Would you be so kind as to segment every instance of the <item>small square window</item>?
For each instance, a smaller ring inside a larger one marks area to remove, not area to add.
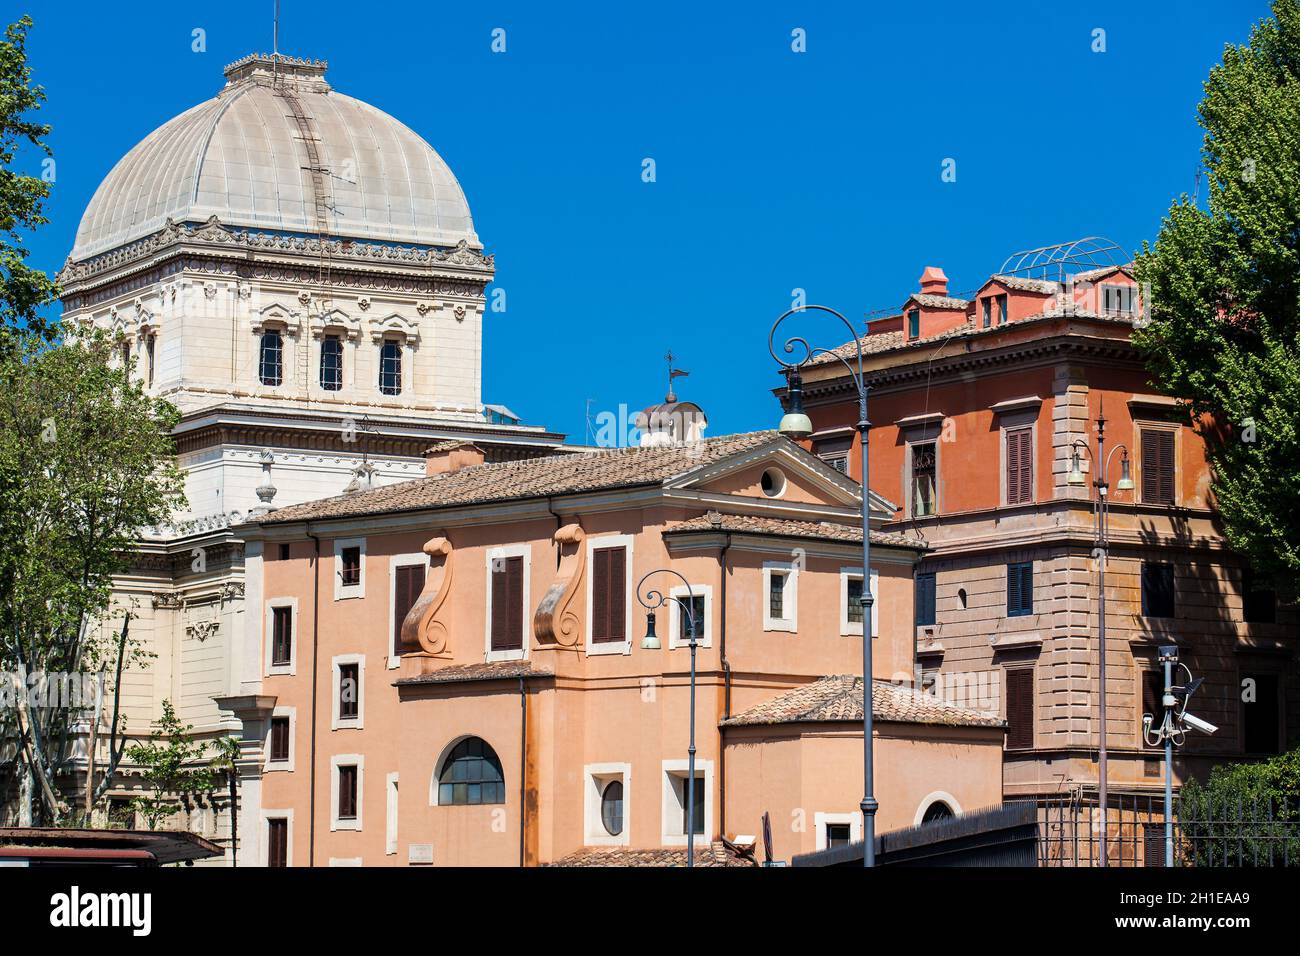
[[[1176,597],[1174,569],[1171,564],[1163,563],[1143,562],[1141,572],[1141,603],[1143,616],[1154,618],[1174,618],[1176,614]]]
[[[908,338],[913,339],[920,337],[920,311],[916,309],[908,311]]]
[[[361,549],[357,546],[350,546],[342,549],[340,553],[341,568],[340,573],[343,586],[355,586],[360,584],[361,572]]]
[[[289,761],[290,719],[286,716],[272,718],[271,722],[269,762],[285,762]]]
[[[851,842],[851,825],[847,823],[826,823],[825,827],[826,835],[826,849],[847,845]]]
[[[291,553],[290,543],[281,543],[279,546],[279,560],[289,560]]]

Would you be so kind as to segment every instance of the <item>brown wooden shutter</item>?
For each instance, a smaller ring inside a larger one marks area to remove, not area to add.
[[[1006,492],[1008,504],[1017,504],[1033,502],[1032,438],[1030,429],[1024,428],[1006,432]]]
[[[522,649],[523,583],[523,557],[516,556],[500,559],[492,572],[492,601],[491,646],[494,651]]]
[[[426,569],[424,565],[405,565],[396,568],[394,590],[393,652],[395,656],[401,653],[401,630],[403,622],[424,588]]]
[[[339,775],[339,797],[338,814],[340,818],[350,819],[356,817],[357,777],[357,768],[353,766],[341,766],[338,771]]]
[[[610,549],[598,549],[593,552],[592,577],[592,639],[594,643],[602,643],[610,640],[608,632],[609,618],[609,581]]]
[[[1005,671],[1007,732],[1006,745],[1008,749],[1025,749],[1032,748],[1034,743],[1034,701],[1033,668],[1017,668]]]
[[[287,867],[288,820],[283,818],[268,819],[268,866],[279,868]]]
[[[611,642],[621,642],[626,640],[625,626],[626,598],[625,592],[626,550],[622,548],[611,549],[609,593],[609,633]]]
[[[1171,431],[1160,429],[1141,429],[1142,457],[1142,498],[1144,503],[1173,504],[1175,500],[1175,434]]]
[[[625,641],[626,581],[626,550],[622,548],[596,549],[593,554],[593,643],[609,643]]]
[[[491,599],[492,615],[490,625],[490,647],[495,651],[503,649],[507,640],[507,623],[509,615],[507,604],[507,576],[504,566],[504,561],[498,560],[493,563],[491,574]]]

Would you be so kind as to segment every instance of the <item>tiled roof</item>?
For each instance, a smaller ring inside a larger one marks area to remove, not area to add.
[[[862,677],[851,675],[835,675],[826,677],[787,692],[722,722],[724,726],[746,726],[817,722],[862,721]],[[872,680],[873,717],[876,721],[954,726],[1002,727],[1005,723],[996,714],[952,705],[928,693],[878,680]]]
[[[469,682],[508,679],[554,677],[554,671],[533,667],[527,660],[521,661],[482,663],[449,666],[421,675],[398,679],[394,683],[401,686]]]
[[[922,293],[914,293],[909,297],[909,301],[914,301],[923,306],[930,308],[950,310],[964,310],[969,304],[969,300],[954,297]]]
[[[1116,271],[1122,271],[1131,277],[1133,272],[1133,263],[1130,262],[1123,265],[1114,266],[1116,265],[1102,267],[1077,273],[1071,277],[1075,282],[1084,281],[1090,281],[1112,273]]]
[[[667,528],[664,534],[719,531],[744,534],[759,534],[821,539],[860,544],[862,537],[861,527],[824,521],[820,522],[729,514],[717,516],[718,525],[708,515],[686,520]],[[916,538],[904,534],[873,531],[871,537],[872,544],[927,550],[927,546]]]
[[[996,274],[990,277],[990,281],[996,281],[1010,289],[1020,291],[1025,291],[1043,294],[1052,294],[1058,291],[1060,286],[1056,281],[1045,280],[1009,275]]]
[[[468,466],[456,471],[390,485],[367,492],[338,496],[276,510],[259,519],[264,524],[381,514],[657,484],[698,467],[775,442],[789,441],[772,430],[710,438],[682,445],[593,450],[560,455]]]
[[[546,865],[557,867],[685,867],[687,860],[686,848],[668,848],[636,849],[612,847],[608,848],[585,848]],[[695,850],[695,865],[702,867],[753,867],[758,865],[751,855],[744,854],[724,841],[714,841],[709,845]]]

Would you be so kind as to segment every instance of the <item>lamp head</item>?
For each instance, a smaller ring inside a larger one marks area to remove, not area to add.
[[[1081,465],[1081,457],[1078,448],[1073,447],[1071,457],[1071,467],[1067,477],[1067,483],[1071,485],[1083,485],[1085,480]]]
[[[1134,486],[1130,471],[1130,463],[1126,449],[1121,459],[1121,475],[1116,485],[1117,490],[1129,491],[1133,490]]]
[[[661,649],[662,645],[660,640],[656,633],[655,614],[653,610],[647,612],[647,632],[640,645],[643,650],[656,650]]]
[[[787,372],[787,411],[781,420],[778,431],[790,439],[800,439],[808,437],[813,431],[810,419],[804,412],[802,404],[802,382],[797,368],[789,368]]]

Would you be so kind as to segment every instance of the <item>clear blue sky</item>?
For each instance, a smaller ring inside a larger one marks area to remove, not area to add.
[[[899,305],[927,264],[943,266],[957,291],[974,287],[1012,251],[1098,233],[1132,250],[1154,235],[1173,195],[1193,189],[1200,138],[1194,115],[1203,80],[1227,42],[1241,43],[1268,9],[1265,2],[923,3],[839,3],[465,4],[282,0],[281,51],[329,60],[332,85],[399,118],[431,142],[457,174],[507,297],[508,312],[487,317],[483,397],[583,441],[587,398],[595,413],[657,402],[664,391],[664,353],[670,346],[690,375],[677,389],[709,412],[711,435],[770,426],[780,414],[767,390],[779,382],[766,348],[767,331],[797,288],[851,316]],[[29,11],[37,21],[29,51],[37,79],[46,89],[58,173],[48,226],[32,243],[36,264],[52,270],[63,264],[87,200],[114,162],[156,126],[219,90],[223,65],[251,51],[270,50],[272,0],[184,3],[3,2],[6,23]],[[830,325],[804,326],[829,347],[845,338]],[[491,53],[491,30],[506,29],[506,53]],[[807,53],[791,52],[794,28],[806,30]],[[195,27],[206,30],[207,52],[190,51]],[[957,182],[941,181],[943,159],[956,160]],[[1106,30],[1106,53],[1091,52],[1095,28]],[[645,157],[656,162],[657,182],[640,179]]]

